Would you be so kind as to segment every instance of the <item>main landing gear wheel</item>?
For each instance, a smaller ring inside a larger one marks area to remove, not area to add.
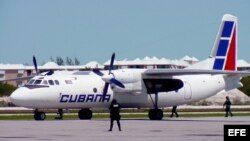
[[[156,90],[155,95],[155,100],[154,102],[152,98],[150,94],[151,99],[154,106],[154,109],[150,109],[148,115],[150,120],[162,120],[163,116],[163,111],[162,110],[158,108],[158,93]]]
[[[92,118],[92,111],[89,109],[81,109],[80,111],[79,109],[78,116],[80,120],[87,120]]]
[[[35,109],[34,115],[34,119],[37,120],[45,120],[46,116],[45,112],[40,112],[36,110]]]
[[[163,116],[163,111],[160,109],[150,109],[148,115],[150,120],[162,120]]]

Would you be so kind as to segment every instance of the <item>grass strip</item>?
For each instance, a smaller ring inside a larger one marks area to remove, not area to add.
[[[0,116],[0,120],[34,120],[33,114],[10,114],[6,115],[2,114]],[[179,116],[182,117],[222,117],[226,114],[224,113],[179,113]],[[148,114],[146,113],[128,113],[124,114],[121,114],[123,119],[130,119],[143,118],[148,119]],[[104,119],[109,118],[109,114],[105,113],[94,113],[93,118],[94,119]],[[78,115],[76,114],[64,114],[64,120],[78,120]],[[56,114],[47,114],[46,116],[46,120],[55,120]],[[250,111],[248,114],[248,112],[246,113],[234,113],[234,116],[250,116]],[[169,118],[170,114],[164,114],[164,118]]]

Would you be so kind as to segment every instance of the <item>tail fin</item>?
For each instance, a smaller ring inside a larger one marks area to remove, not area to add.
[[[216,70],[236,70],[237,68],[236,64],[237,58],[237,27],[238,21],[237,17],[233,16],[234,15],[225,14],[222,19],[222,21],[213,47],[210,56],[212,58],[214,58],[213,69]]]

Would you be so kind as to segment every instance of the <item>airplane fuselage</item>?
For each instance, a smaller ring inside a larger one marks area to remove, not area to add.
[[[41,76],[37,76],[32,79],[34,80],[33,84],[27,84],[21,87],[13,93],[11,97],[13,102],[19,106],[37,109],[46,108],[57,108],[55,109],[64,108],[107,108],[113,98],[117,99],[120,103],[122,107],[127,108],[149,108],[153,106],[152,101],[155,101],[155,94],[148,94],[143,80],[140,80],[138,86],[142,88],[133,89],[127,92],[119,91],[114,85],[110,85],[107,94],[103,98],[103,91],[104,83],[102,79],[90,71],[89,74],[83,75],[61,75]],[[223,75],[209,75],[187,75],[171,77],[174,79],[180,79],[183,83],[183,87],[175,91],[163,92],[158,93],[158,107],[164,107],[183,104],[202,99],[209,97],[224,90],[225,88],[225,80]],[[146,70],[143,69],[135,71],[134,75],[141,75]],[[54,83],[54,86],[48,83],[44,85],[43,81],[52,81],[54,82],[58,80],[59,84]],[[117,78],[121,70],[113,71],[114,75],[118,71]],[[131,85],[138,82],[132,82],[132,84],[123,82],[127,85]],[[42,81],[38,84],[35,84],[37,80]],[[19,100],[15,101],[15,96],[17,96]],[[122,73],[127,73],[124,69]],[[128,73],[132,72],[130,69]],[[18,95],[15,95],[16,92]]]

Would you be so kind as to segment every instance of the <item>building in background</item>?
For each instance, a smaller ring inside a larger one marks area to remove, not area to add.
[[[15,78],[18,77],[25,77],[30,76],[36,74],[36,72],[34,66],[29,66],[21,64],[0,64],[0,81],[2,80]],[[60,66],[53,62],[49,62],[41,66],[38,66],[38,69],[41,74],[41,72],[61,70],[74,71],[85,70],[89,70],[94,68],[103,69],[104,67],[98,63],[94,61],[92,61],[84,65],[80,65],[76,66],[70,65],[71,66],[63,65],[65,66]],[[17,86],[19,86],[24,84],[28,81],[26,80],[22,80],[18,81],[8,81],[7,83]]]
[[[124,59],[119,61],[120,60],[115,60],[114,63],[114,69],[136,68],[141,69],[182,69],[187,67],[200,61],[194,57],[192,57],[186,56],[179,60],[172,60],[164,58],[150,57],[147,56],[142,59],[138,58],[137,58],[133,60]],[[2,80],[14,78],[19,77],[25,77],[33,75],[36,73],[34,67],[35,66],[29,66],[21,64],[0,64],[0,81]],[[86,65],[80,65],[76,66],[70,65],[60,66],[53,62],[49,62],[43,65],[39,66],[38,67],[39,72],[43,72],[51,70],[54,71],[58,70],[77,71],[81,71],[95,69],[93,68],[100,69],[109,69],[109,66],[110,60],[108,60],[102,65],[95,61],[89,61],[91,62],[84,64]],[[238,70],[249,70],[250,68],[250,64],[243,60],[238,60],[237,62]],[[8,81],[8,83],[16,86],[20,86],[28,82],[26,81],[28,80],[21,80],[17,81]]]

